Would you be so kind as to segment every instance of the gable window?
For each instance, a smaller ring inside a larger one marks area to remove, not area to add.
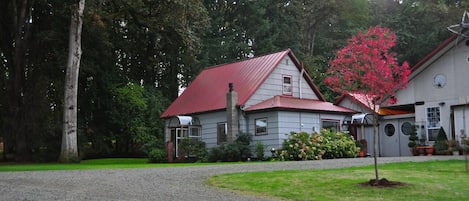
[[[223,143],[227,141],[227,124],[226,122],[222,122],[217,124],[217,143],[218,145]]]
[[[338,120],[323,119],[325,120],[321,120],[322,128],[323,129],[328,129],[332,131],[336,132],[340,131],[340,121]]]
[[[438,107],[430,107],[432,108],[427,108],[427,134],[428,138],[426,138],[430,141],[436,141],[437,136],[440,128],[441,127],[440,120],[440,108]]]
[[[256,136],[261,135],[265,135],[269,134],[267,132],[267,118],[261,118],[259,119],[255,119],[255,134]]]
[[[283,75],[283,80],[282,78],[283,83],[282,85],[283,95],[292,95],[292,76],[288,75]]]

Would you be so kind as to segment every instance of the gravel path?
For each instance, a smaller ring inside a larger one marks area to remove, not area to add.
[[[353,159],[342,159],[315,161],[282,162],[274,163],[252,163],[229,165],[219,165],[188,167],[160,168],[134,169],[92,170],[58,171],[0,172],[0,200],[122,200],[149,200],[208,201],[231,200],[241,201],[260,200],[268,200],[270,199],[238,194],[229,191],[208,186],[205,182],[207,177],[218,174],[237,172],[265,171],[295,169],[315,169],[336,168],[368,165],[373,164],[373,158],[357,158]],[[420,157],[385,157],[377,159],[379,164],[394,162],[409,161],[444,160],[457,159],[464,160],[463,156],[424,156]]]

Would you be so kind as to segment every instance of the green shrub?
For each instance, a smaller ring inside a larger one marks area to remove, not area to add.
[[[280,160],[316,160],[321,159],[324,152],[321,150],[320,143],[318,143],[322,140],[322,136],[314,135],[310,137],[308,133],[304,132],[296,133],[292,132],[288,134],[288,139],[283,142],[282,149],[280,153]]]
[[[201,162],[205,162],[207,161],[207,157],[208,153],[206,146],[206,143],[202,141],[197,141],[194,146],[193,152],[197,157],[197,161]]]
[[[359,147],[356,147],[355,142],[351,136],[346,133],[340,132],[335,132],[328,130],[322,130],[320,134],[314,133],[310,136],[309,134],[304,132],[298,133],[293,132],[289,134],[289,138],[284,141],[282,150],[279,157],[283,160],[314,160],[338,158],[345,158],[356,157],[359,151]]]
[[[330,130],[322,130],[321,135],[323,138],[322,143],[322,149],[325,151],[322,158],[326,159],[341,158],[349,158],[356,157],[359,151],[359,150],[355,143],[353,138],[349,134],[342,132],[334,132]]]
[[[239,156],[237,161],[242,160],[247,160],[247,158],[250,158],[252,154],[250,146],[251,140],[252,142],[252,137],[250,134],[246,133],[240,133],[238,137],[234,142],[234,143],[239,151]]]
[[[196,157],[198,162],[203,162],[207,161],[207,154],[206,143],[202,141],[192,138],[183,138],[180,143],[179,146],[179,151],[183,156],[192,157]]]
[[[156,139],[152,140],[151,140],[143,144],[140,148],[140,149],[143,153],[148,154],[154,149],[164,149],[165,147],[165,143],[160,140]]]
[[[411,129],[411,131],[409,135],[409,140],[408,147],[412,149],[416,147],[418,143],[418,139],[416,126],[412,126]]]
[[[434,144],[435,152],[438,154],[447,154],[449,148],[448,144],[448,140],[446,134],[446,133],[443,128],[444,127],[441,127],[438,133],[437,138]]]
[[[208,161],[212,162],[216,162],[223,161],[224,159],[224,152],[225,154],[224,148],[225,150],[224,145],[222,145],[215,147],[211,148],[209,152],[208,153],[208,158],[207,156]]]
[[[240,134],[237,139],[233,142],[225,144],[220,145],[220,146],[212,148],[208,154],[207,159],[212,162],[223,161],[243,161],[250,157],[251,157],[251,151],[249,146],[252,138],[251,135],[247,134]]]
[[[148,155],[148,162],[153,163],[162,163],[167,162],[167,154],[165,150],[163,149],[154,149],[150,151]]]
[[[256,142],[256,143],[254,147],[254,151],[258,160],[264,160],[265,154],[265,149],[266,145],[265,145],[260,141]]]

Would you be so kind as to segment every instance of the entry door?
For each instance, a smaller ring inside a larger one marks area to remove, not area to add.
[[[382,127],[381,128],[381,132],[379,133],[382,133],[381,138],[382,152],[382,156],[389,157],[393,157],[400,156],[399,132],[398,121],[396,120],[389,120],[391,121],[386,121]]]
[[[408,139],[413,125],[414,120],[412,119],[400,119],[399,122],[399,136],[400,152],[400,156],[412,156],[412,154],[408,146],[409,139]]]
[[[188,128],[176,128],[176,136],[175,151],[176,157],[179,156],[178,153],[179,145],[185,137],[188,137]]]

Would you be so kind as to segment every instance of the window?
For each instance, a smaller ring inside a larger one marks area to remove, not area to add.
[[[395,126],[392,124],[386,124],[384,128],[384,131],[386,135],[390,137],[394,135],[395,133]]]
[[[262,118],[260,119],[255,119],[255,135],[265,135],[269,134],[267,132],[267,118]]]
[[[282,84],[283,94],[286,95],[292,95],[292,77],[288,75],[283,75],[283,86]]]
[[[340,131],[340,121],[338,120],[321,120],[322,125],[322,129],[328,129],[332,131],[336,132]]]
[[[200,138],[201,136],[201,127],[199,126],[190,126],[189,128],[190,130],[189,137],[194,138]]]
[[[410,135],[410,134],[412,131],[412,124],[410,122],[406,122],[402,124],[401,127],[401,132],[405,135]]]
[[[440,121],[440,108],[438,107],[430,107],[432,108],[427,108],[427,132],[428,138],[426,138],[430,141],[436,141],[436,138],[438,134],[439,130],[441,126]]]
[[[217,144],[221,144],[227,141],[227,123],[225,122],[221,122],[223,123],[218,123],[217,126]]]

